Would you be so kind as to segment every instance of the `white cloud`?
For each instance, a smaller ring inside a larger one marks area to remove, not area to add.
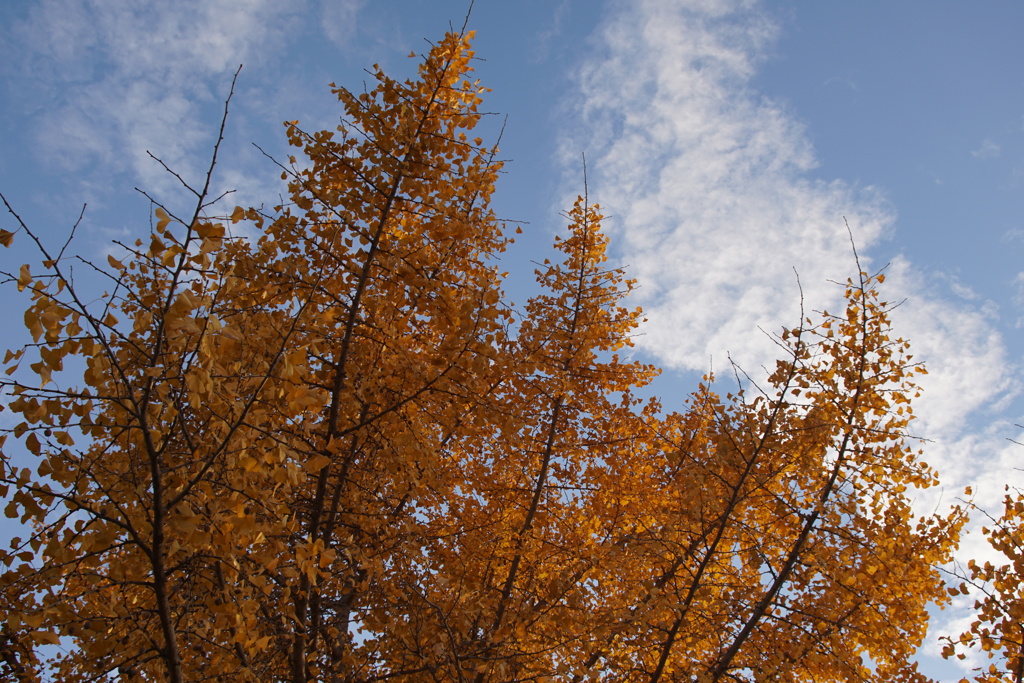
[[[990,139],[986,138],[982,142],[978,149],[971,152],[972,156],[977,159],[985,159],[996,158],[1001,155],[1001,147],[996,143]]]

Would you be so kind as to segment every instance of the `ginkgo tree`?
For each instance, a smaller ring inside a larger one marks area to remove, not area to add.
[[[498,257],[511,239],[488,205],[501,167],[496,148],[473,134],[484,89],[472,78],[471,31],[452,32],[422,57],[417,76],[401,83],[375,68],[376,87],[360,94],[334,88],[344,112],[337,130],[308,132],[292,121],[285,128],[296,155],[280,165],[289,200],[272,208],[222,209],[210,192],[218,150],[187,211],[154,201],[152,230],[97,270],[108,278],[107,295],[96,300],[76,288],[64,248],[52,251],[18,216],[0,238],[33,240],[42,262],[12,270],[7,283],[25,296],[29,344],[8,352],[2,385],[13,420],[0,457],[0,495],[25,531],[0,553],[3,671],[19,680],[472,681],[918,680],[911,656],[925,634],[928,606],[949,600],[936,566],[949,560],[965,518],[960,510],[921,519],[911,512],[910,494],[937,481],[906,437],[919,367],[889,329],[881,276],[858,272],[847,285],[845,310],[806,317],[777,337],[783,356],[765,385],[722,397],[711,377],[677,407],[638,397],[658,371],[627,356],[642,313],[624,301],[633,283],[608,263],[600,209],[581,196],[567,214],[568,228],[537,272],[538,293],[519,309],[507,302]]]
[[[986,511],[979,510],[987,520],[981,530],[991,548],[1006,561],[1002,564],[995,564],[991,561],[968,560],[966,570],[953,573],[961,581],[948,589],[952,595],[975,595],[974,616],[967,630],[956,638],[945,637],[944,657],[965,659],[972,650],[987,654],[988,666],[979,667],[973,679],[979,683],[993,683],[997,681],[1010,681],[1017,683],[1024,681],[1024,584],[1020,581],[1024,571],[1024,492],[1007,486],[1003,502],[1003,512],[997,517]]]

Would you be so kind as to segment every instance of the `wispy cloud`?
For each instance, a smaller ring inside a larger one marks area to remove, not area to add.
[[[546,60],[550,53],[552,43],[562,34],[564,24],[570,13],[570,5],[569,0],[561,0],[552,10],[549,23],[537,32],[533,40],[533,49],[531,53],[531,62],[540,63]]]
[[[971,152],[972,156],[977,159],[988,159],[1000,157],[1002,151],[1000,145],[987,138],[982,141],[979,147]]]
[[[849,89],[855,91],[859,90],[857,83],[850,77],[831,76],[824,81],[823,85],[828,86],[835,84],[845,85]]]
[[[579,75],[575,103],[578,125],[563,150],[568,168],[577,168],[580,150],[588,153],[590,197],[601,203],[630,274],[639,278],[641,303],[649,320],[638,343],[665,364],[681,370],[723,369],[729,355],[747,369],[772,364],[778,350],[762,331],[797,323],[800,303],[796,271],[809,309],[835,309],[843,292],[829,281],[843,281],[856,270],[844,221],[848,221],[866,269],[888,265],[885,299],[906,302],[893,313],[896,333],[910,339],[916,358],[928,364],[913,430],[932,440],[924,445],[925,459],[939,469],[946,487],[921,502],[922,507],[953,503],[965,484],[979,485],[995,511],[1004,482],[1024,481],[1018,471],[1009,470],[1006,436],[1015,434],[1011,420],[998,418],[1015,389],[1014,369],[995,321],[993,307],[947,279],[921,272],[906,256],[884,256],[884,238],[898,219],[883,190],[846,181],[815,179],[816,157],[803,123],[783,104],[755,91],[752,80],[780,31],[758,0],[641,0],[613,10],[602,26],[591,58]],[[975,156],[991,156],[998,147],[986,140]]]
[[[35,135],[41,155],[68,170],[79,171],[95,165],[107,172],[129,173],[134,181],[152,188],[166,186],[170,178],[145,154],[148,149],[186,177],[198,175],[208,160],[211,122],[202,108],[221,104],[233,71],[243,62],[254,65],[279,52],[302,4],[285,4],[264,0],[183,0],[173,3],[140,3],[127,0],[43,0],[31,8],[26,19],[4,30],[9,68],[21,69],[33,91],[27,97],[38,110],[30,135]]]
[[[365,0],[325,0],[321,6],[321,21],[324,31],[333,44],[339,47],[344,48],[348,46],[356,32],[357,22],[357,14],[365,4]]]

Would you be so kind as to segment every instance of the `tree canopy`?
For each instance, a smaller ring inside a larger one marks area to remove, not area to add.
[[[285,125],[296,155],[281,166],[289,197],[280,206],[226,209],[209,193],[218,149],[188,208],[155,203],[150,233],[96,269],[109,279],[105,297],[88,298],[71,276],[66,249],[52,250],[7,206],[17,225],[0,236],[6,245],[19,233],[37,244],[42,261],[9,274],[8,283],[28,298],[24,320],[32,341],[6,354],[2,386],[18,424],[4,433],[0,493],[25,532],[0,553],[1,670],[19,680],[288,681],[795,681],[920,680],[912,658],[926,631],[929,606],[950,600],[938,567],[950,560],[966,517],[960,509],[921,518],[911,508],[911,492],[937,483],[907,434],[919,366],[890,329],[882,275],[859,272],[846,284],[845,310],[806,316],[777,336],[781,357],[766,383],[722,396],[710,377],[675,407],[638,396],[659,372],[629,356],[642,313],[625,302],[633,283],[609,262],[600,209],[583,194],[566,214],[568,226],[536,273],[538,292],[521,308],[508,303],[498,258],[512,238],[488,206],[501,167],[496,147],[473,135],[485,89],[472,79],[471,32],[452,32],[422,57],[417,77],[399,83],[375,67],[376,87],[361,94],[334,88],[345,114],[336,130],[309,132],[293,121]]]

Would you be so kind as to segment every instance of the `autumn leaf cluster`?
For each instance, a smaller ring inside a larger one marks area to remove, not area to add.
[[[781,357],[766,385],[722,397],[710,378],[675,408],[637,395],[658,373],[628,353],[642,313],[624,302],[633,283],[608,262],[600,209],[581,196],[567,214],[568,227],[536,274],[539,292],[520,308],[508,303],[499,258],[511,239],[488,205],[501,167],[495,148],[474,135],[484,88],[471,79],[471,34],[451,33],[424,55],[416,77],[400,83],[375,68],[376,87],[360,95],[334,88],[345,114],[337,130],[312,132],[286,124],[296,155],[281,166],[289,200],[276,207],[219,209],[205,180],[188,212],[155,202],[153,229],[101,269],[110,282],[105,298],[88,300],[76,287],[62,249],[10,275],[9,284],[28,298],[24,320],[32,341],[5,357],[8,428],[0,465],[0,495],[25,532],[0,554],[1,665],[18,680],[291,681],[520,681],[919,680],[911,659],[926,630],[928,605],[949,600],[937,569],[954,549],[964,516],[915,517],[909,494],[937,481],[907,438],[918,367],[903,340],[892,337],[878,277],[859,272],[846,286],[845,310],[808,317],[778,336]]]

